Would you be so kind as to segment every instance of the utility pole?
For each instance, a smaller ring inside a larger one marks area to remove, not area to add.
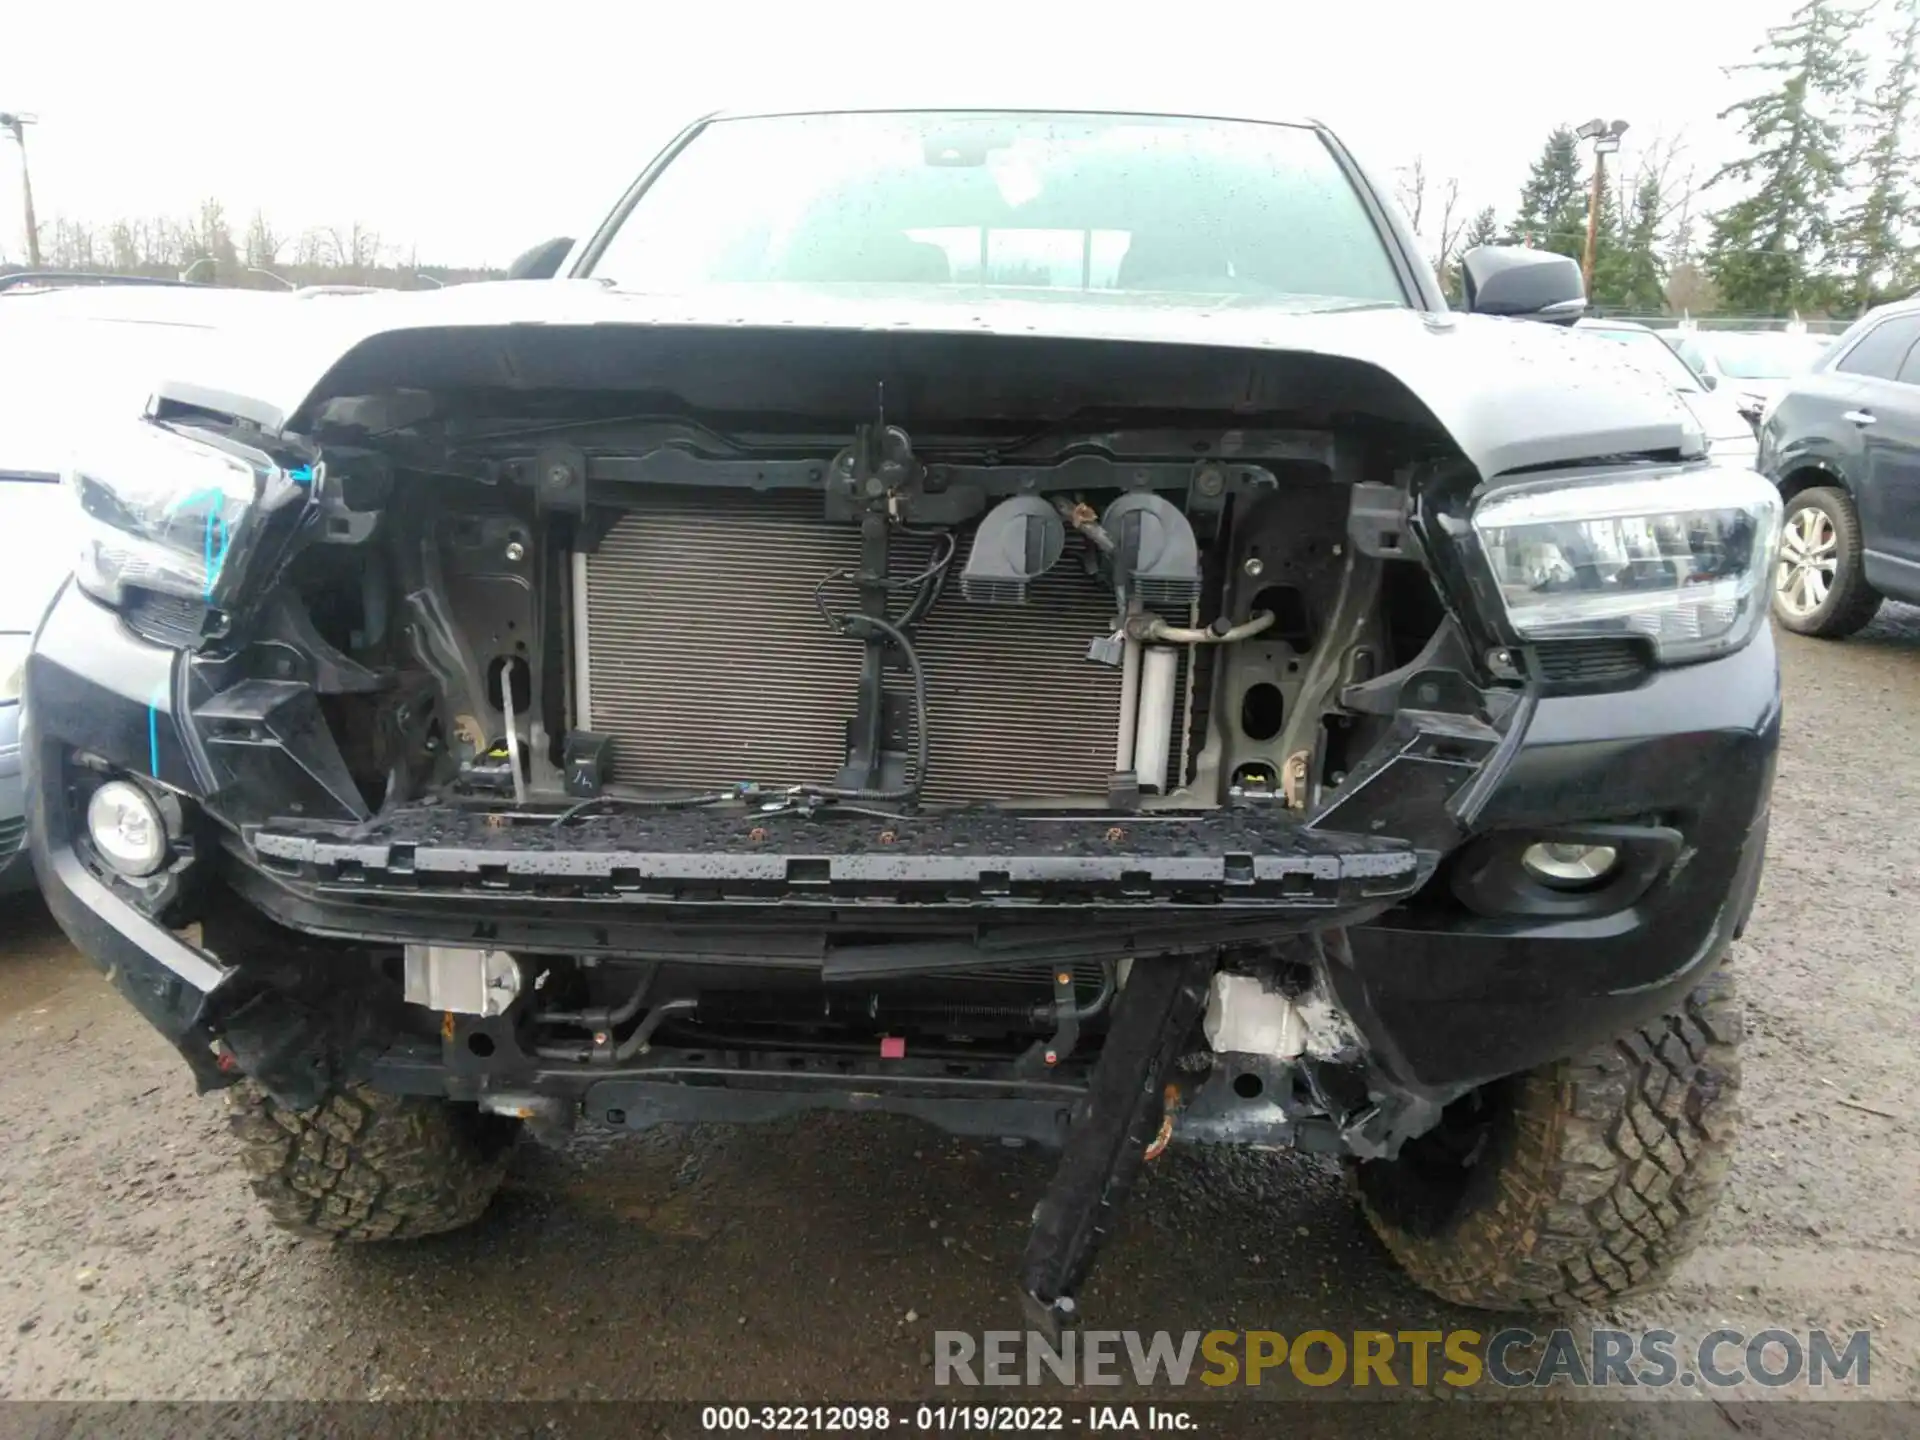
[[[1594,141],[1594,165],[1582,265],[1583,285],[1591,299],[1598,222],[1604,186],[1605,156],[1619,150],[1621,137],[1629,126],[1627,121],[1617,119],[1610,122],[1595,118],[1577,128],[1576,137]]]
[[[19,148],[27,249],[30,268],[39,270],[41,262],[23,126],[37,122],[35,116],[10,112],[0,112],[0,128],[8,131]]]

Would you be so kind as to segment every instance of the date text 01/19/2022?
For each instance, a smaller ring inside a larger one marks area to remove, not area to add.
[[[930,1433],[1060,1433],[1070,1430],[1101,1431],[1147,1430],[1183,1433],[1198,1428],[1185,1410],[1157,1406],[1101,1405],[1081,1409],[1054,1405],[955,1405],[922,1403],[915,1406],[876,1404],[736,1406],[705,1406],[701,1412],[701,1429],[708,1432],[871,1433],[897,1430]]]

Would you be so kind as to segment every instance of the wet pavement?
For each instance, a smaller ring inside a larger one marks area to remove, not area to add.
[[[951,1140],[908,1120],[826,1116],[755,1129],[688,1128],[633,1138],[582,1132],[561,1149],[523,1146],[498,1205],[476,1229],[399,1248],[338,1248],[284,1238],[266,1226],[229,1158],[219,1097],[196,1098],[182,1064],[69,948],[37,904],[0,902],[0,1082],[8,1130],[0,1172],[0,1398],[336,1399],[340,1400],[681,1398],[821,1401],[932,1396],[934,1331],[1017,1328],[1010,1281],[1049,1162],[1037,1151]],[[1873,1330],[1873,1395],[1920,1400],[1920,988],[1913,937],[1920,922],[1920,611],[1894,610],[1844,645],[1782,638],[1787,705],[1769,868],[1739,966],[1749,1007],[1745,1127],[1729,1192],[1707,1244],[1666,1291],[1584,1325]],[[1502,1320],[1432,1302],[1398,1275],[1348,1202],[1337,1168],[1321,1160],[1175,1149],[1152,1172],[1084,1300],[1098,1324],[1147,1330],[1494,1330]],[[1749,1410],[1709,1404],[1478,1406],[1476,1430],[1569,1433],[1911,1433],[1907,1411],[1841,1412],[1784,1402]],[[1432,1422],[1432,1407],[1352,1405],[1322,1411],[1312,1429],[1388,1435]]]

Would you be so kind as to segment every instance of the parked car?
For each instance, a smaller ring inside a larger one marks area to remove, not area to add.
[[[0,536],[7,537],[7,555],[0,567],[0,895],[33,887],[33,875],[25,850],[25,816],[19,733],[20,700],[31,633],[59,584],[71,570],[71,553],[62,550],[57,537],[71,528],[55,475],[0,464]]]
[[[1635,322],[1591,317],[1576,321],[1575,332],[1620,346],[1635,363],[1643,365],[1673,391],[1701,425],[1715,457],[1752,468],[1757,464],[1757,442],[1754,426],[1731,396],[1706,386],[1653,329]]]
[[[21,691],[30,635],[71,570],[79,541],[71,499],[61,491],[62,471],[85,428],[103,415],[137,415],[155,378],[167,365],[187,365],[191,347],[215,320],[273,304],[267,297],[149,281],[144,278],[21,272],[0,279],[0,538],[7,548],[0,569],[0,894],[32,888],[35,879],[25,849],[25,797],[19,736]]]
[[[1876,615],[1885,596],[1920,604],[1920,349],[1920,301],[1904,301],[1873,310],[1847,330],[1813,368],[1769,407],[1763,423],[1761,465],[1784,494],[1785,518],[1773,605],[1778,622],[1797,633],[1837,639],[1857,632]]]
[[[1716,460],[1673,390],[1526,317],[1573,320],[1584,301],[1565,257],[1486,247],[1464,257],[1468,315],[1451,315],[1409,226],[1334,137],[1315,125],[1131,115],[927,111],[715,116],[688,129],[570,251],[559,276],[305,307],[211,349],[73,464],[84,542],[27,664],[32,848],[50,907],[207,1087],[227,1087],[245,1167],[274,1221],[301,1234],[398,1240],[468,1224],[488,1206],[519,1128],[769,1120],[812,1107],[907,1113],[958,1132],[1059,1145],[1019,1277],[1035,1324],[1063,1325],[1132,1180],[1170,1142],[1302,1147],[1347,1157],[1368,1222],[1418,1282],[1458,1302],[1503,1308],[1601,1302],[1661,1280],[1700,1239],[1726,1174],[1739,1084],[1740,1015],[1723,957],[1747,917],[1762,864],[1780,697],[1766,606],[1780,499],[1752,470]]]
[[[1807,372],[1830,346],[1829,337],[1782,331],[1713,331],[1672,329],[1654,332],[1676,352],[1707,388],[1730,397],[1756,428],[1765,403],[1777,397],[1794,378]]]

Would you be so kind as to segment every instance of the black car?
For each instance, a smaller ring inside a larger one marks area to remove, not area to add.
[[[1798,633],[1835,639],[1855,633],[1873,619],[1885,597],[1920,604],[1920,302],[1908,301],[1875,309],[1848,329],[1767,411],[1762,424],[1760,468],[1782,489],[1785,517],[1773,606],[1779,623]]]
[[[1714,462],[1673,390],[1565,327],[1583,305],[1571,261],[1498,248],[1465,259],[1470,314],[1451,314],[1402,219],[1332,135],[1316,126],[1117,114],[870,112],[711,117],[686,131],[570,253],[556,277],[301,308],[159,386],[145,416],[90,436],[69,478],[84,539],[78,569],[39,632],[26,674],[32,853],[57,918],[210,1087],[228,1086],[245,1163],[275,1220],[303,1234],[399,1239],[468,1223],[488,1205],[516,1130],[779,1118],[810,1107],[903,1112],[959,1132],[1060,1145],[1020,1278],[1037,1324],[1061,1325],[1131,1181],[1170,1141],[1299,1147],[1346,1156],[1372,1226],[1421,1284],[1482,1306],[1597,1303],[1660,1280],[1699,1239],[1725,1174],[1737,1104],[1741,1019],[1723,956],[1745,923],[1761,869],[1780,712],[1767,605],[1780,499],[1753,470]]]

